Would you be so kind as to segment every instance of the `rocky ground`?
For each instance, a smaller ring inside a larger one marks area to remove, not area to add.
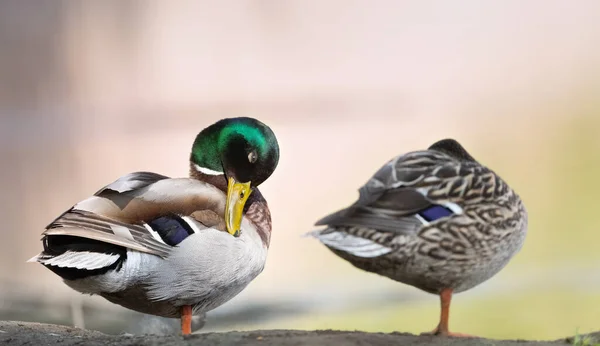
[[[472,345],[506,346],[513,345],[525,346],[558,345],[566,345],[573,344],[574,338],[569,338],[553,341],[536,341],[447,338],[396,333],[386,334],[378,333],[328,331],[310,331],[270,330],[246,332],[208,333],[197,334],[186,337],[178,336],[157,336],[109,335],[98,332],[57,325],[7,321],[1,321],[0,326],[0,345],[106,345],[111,346],[140,345],[159,345],[163,346],[180,345],[242,345],[281,346],[292,345],[296,346],[313,345],[325,346],[330,345],[370,345],[374,346],[393,345],[463,345],[467,346]],[[592,339],[600,340],[600,332],[589,335],[585,342],[578,342],[578,346],[589,346],[593,345]]]

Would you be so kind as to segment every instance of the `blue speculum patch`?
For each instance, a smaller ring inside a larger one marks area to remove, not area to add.
[[[447,208],[439,205],[434,205],[430,207],[419,212],[418,214],[422,217],[427,221],[431,222],[439,219],[445,217],[447,217],[453,214],[453,212]]]
[[[173,246],[177,245],[191,234],[193,233],[188,224],[181,218],[177,216],[164,216],[151,221],[147,223],[153,230],[157,232],[166,244]]]

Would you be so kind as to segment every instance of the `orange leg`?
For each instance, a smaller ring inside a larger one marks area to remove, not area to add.
[[[187,335],[191,334],[192,320],[192,308],[190,305],[186,305],[181,308],[181,325],[182,333],[183,335]]]
[[[467,334],[453,333],[449,331],[449,312],[452,295],[453,290],[448,288],[444,289],[440,292],[441,310],[440,320],[438,325],[432,332],[428,333],[423,333],[423,335],[436,335],[456,337],[475,337]]]

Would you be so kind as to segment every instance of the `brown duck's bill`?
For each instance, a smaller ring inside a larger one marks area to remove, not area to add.
[[[246,202],[252,191],[251,188],[251,182],[243,183],[236,182],[234,178],[230,177],[228,180],[228,187],[225,212],[225,220],[228,233],[236,237],[240,235],[240,230],[244,207]]]

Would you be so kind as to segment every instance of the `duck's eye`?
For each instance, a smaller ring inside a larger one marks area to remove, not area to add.
[[[245,195],[244,191],[241,191],[239,197],[240,195],[240,199],[243,199]]]
[[[248,155],[248,159],[250,163],[255,163],[257,159],[257,155],[256,151],[252,150],[254,151],[251,151]]]

